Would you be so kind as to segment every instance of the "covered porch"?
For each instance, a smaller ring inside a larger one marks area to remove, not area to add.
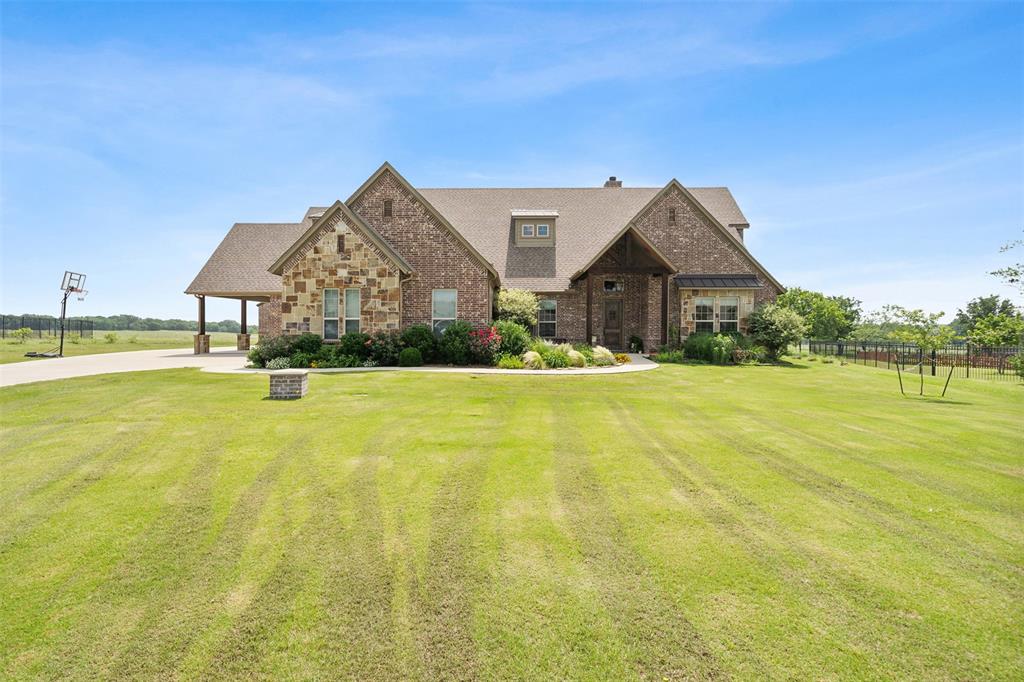
[[[585,339],[588,343],[596,343],[617,351],[631,350],[631,341],[641,340],[644,350],[651,350],[668,342],[672,293],[676,287],[670,287],[670,280],[676,273],[674,266],[649,240],[630,226],[623,230],[618,237],[585,268],[574,277],[574,285],[582,288],[584,293]]]
[[[207,331],[206,303],[208,297],[215,298],[233,299],[239,301],[239,311],[240,331],[236,335],[236,351],[249,351],[251,343],[251,335],[248,331],[248,303],[253,300],[260,305],[271,301],[272,296],[268,294],[253,293],[249,294],[219,294],[191,293],[197,299],[198,313],[198,321],[197,332],[194,336],[194,354],[204,354],[210,352],[210,337]]]

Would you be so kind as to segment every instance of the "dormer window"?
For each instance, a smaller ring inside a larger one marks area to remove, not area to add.
[[[557,229],[558,211],[554,209],[511,209],[513,236],[517,247],[544,247],[551,248],[555,246]]]

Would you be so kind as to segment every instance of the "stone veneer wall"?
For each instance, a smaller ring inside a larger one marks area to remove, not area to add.
[[[281,309],[281,297],[279,296],[272,296],[269,301],[258,303],[258,331],[260,340],[268,339],[282,334]]]
[[[413,324],[432,324],[432,289],[458,289],[457,317],[475,326],[485,325],[492,318],[492,280],[486,268],[390,171],[386,171],[349,206],[358,215],[380,233],[387,241],[411,266],[415,273],[402,287],[401,326],[406,327]],[[392,199],[392,217],[383,217],[384,199]]]
[[[308,332],[323,334],[323,289],[339,288],[339,315],[344,316],[344,289],[359,288],[361,293],[360,330],[367,333],[398,329],[401,322],[401,282],[398,267],[356,227],[347,224],[339,211],[322,229],[319,236],[305,254],[297,254],[288,262],[282,275],[283,299],[280,304],[282,329],[289,334]],[[344,251],[338,252],[338,236],[344,238]],[[339,323],[340,333],[344,333],[344,320]]]
[[[680,313],[682,324],[681,332],[684,337],[693,332],[695,327],[693,303],[695,298],[704,297],[739,297],[739,331],[745,334],[747,330],[747,318],[759,302],[756,292],[761,290],[740,289],[736,290],[720,289],[686,289],[681,292]],[[719,332],[718,321],[719,323],[718,305],[716,300],[715,311],[715,332]]]

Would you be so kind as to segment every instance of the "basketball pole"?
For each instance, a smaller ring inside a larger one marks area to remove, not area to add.
[[[72,290],[69,288],[64,291],[62,302],[60,325],[60,343],[58,357],[63,357],[63,349],[65,329],[66,306],[67,300]]]

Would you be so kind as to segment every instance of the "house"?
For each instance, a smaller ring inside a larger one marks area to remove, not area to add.
[[[345,201],[309,209],[300,223],[236,223],[185,292],[199,298],[200,326],[195,352],[209,351],[205,325],[205,297],[240,299],[244,327],[247,301],[258,301],[260,336],[313,332],[330,341],[345,333],[401,329],[413,324],[428,324],[440,333],[455,318],[480,326],[489,322],[499,288],[522,288],[536,292],[542,303],[536,333],[547,338],[599,343],[615,350],[627,347],[632,336],[641,338],[647,348],[657,347],[677,333],[745,331],[747,314],[758,304],[772,300],[784,289],[744,246],[744,233],[750,226],[727,187],[686,188],[674,179],[662,187],[626,187],[614,177],[595,188],[415,188],[387,162]],[[239,349],[248,348],[249,335],[239,334]]]

